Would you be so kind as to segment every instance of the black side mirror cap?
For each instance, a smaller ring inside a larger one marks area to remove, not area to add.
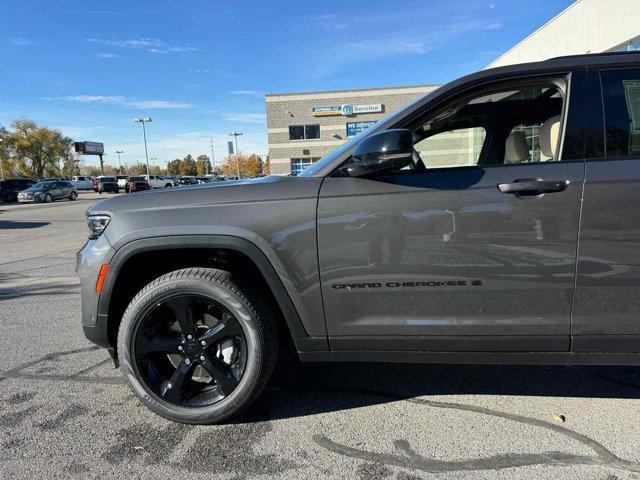
[[[411,164],[413,156],[413,133],[407,129],[392,129],[373,134],[366,137],[357,145],[352,156],[353,160],[339,168],[343,174],[353,177],[357,177],[380,171],[399,169]]]

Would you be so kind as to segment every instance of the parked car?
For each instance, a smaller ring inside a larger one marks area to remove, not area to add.
[[[75,186],[77,190],[89,190],[93,189],[93,178],[89,176],[74,176],[70,182]]]
[[[37,183],[36,181],[26,178],[14,178],[0,181],[0,201],[5,202],[13,202],[17,201],[19,192],[28,188]]]
[[[100,195],[104,192],[119,193],[119,186],[116,178],[111,176],[102,176],[98,177],[97,187],[97,191]]]
[[[131,176],[125,186],[126,193],[130,193],[138,191],[142,191],[152,189],[148,182],[144,177],[140,176]]]
[[[30,203],[39,202],[50,203],[56,200],[63,199],[68,199],[72,201],[76,199],[78,194],[77,189],[70,181],[49,181],[39,182],[18,193],[18,202],[23,203]]]
[[[195,179],[198,184],[203,184],[210,183],[213,181],[213,177],[212,176],[208,176],[200,175],[201,176],[196,176]]]
[[[198,183],[198,182],[195,177],[196,176],[181,176],[179,180],[179,186],[183,186],[194,185]]]
[[[118,185],[121,188],[125,188],[126,184],[128,181],[129,177],[125,175],[117,175],[116,177]]]
[[[174,186],[173,180],[164,178],[163,176],[157,175],[143,175],[142,177],[147,180],[152,188],[168,188]]]
[[[97,203],[87,213],[92,238],[78,254],[78,271],[82,284],[82,325],[87,338],[109,349],[139,400],[156,413],[175,421],[198,424],[224,421],[252,404],[267,381],[284,344],[291,338],[291,351],[303,361],[366,361],[486,363],[640,364],[640,324],[639,320],[640,265],[640,126],[637,114],[640,96],[640,53],[628,52],[574,56],[484,70],[447,84],[391,114],[295,176],[270,176],[247,182],[227,182],[134,198],[120,197]]]

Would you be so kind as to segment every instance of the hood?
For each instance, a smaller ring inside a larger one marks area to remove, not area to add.
[[[24,193],[32,195],[36,193],[43,193],[49,190],[39,187],[37,188],[31,187],[21,191],[21,193]]]
[[[290,177],[276,176],[272,175],[262,178],[201,184],[145,191],[131,195],[115,197],[99,201],[88,209],[88,214],[106,214],[114,216],[128,212],[142,212],[146,210],[175,210],[185,208],[202,208],[219,204],[271,201],[295,198],[309,197],[309,185],[318,183],[319,178]]]

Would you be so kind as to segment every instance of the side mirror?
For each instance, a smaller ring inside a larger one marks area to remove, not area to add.
[[[407,129],[391,129],[365,137],[356,147],[352,155],[353,161],[340,167],[340,171],[348,176],[357,177],[380,171],[403,168],[412,162],[413,152],[413,133]]]

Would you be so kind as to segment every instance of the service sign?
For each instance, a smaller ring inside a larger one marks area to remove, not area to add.
[[[341,104],[336,106],[332,106],[312,107],[311,111],[313,116],[331,116],[342,115],[342,108]]]
[[[379,113],[383,111],[383,104],[367,104],[365,105],[353,105],[352,110],[353,114],[374,113]]]
[[[347,137],[352,137],[357,135],[363,131],[370,127],[376,123],[376,121],[363,121],[361,122],[348,122],[346,125],[346,133]]]

